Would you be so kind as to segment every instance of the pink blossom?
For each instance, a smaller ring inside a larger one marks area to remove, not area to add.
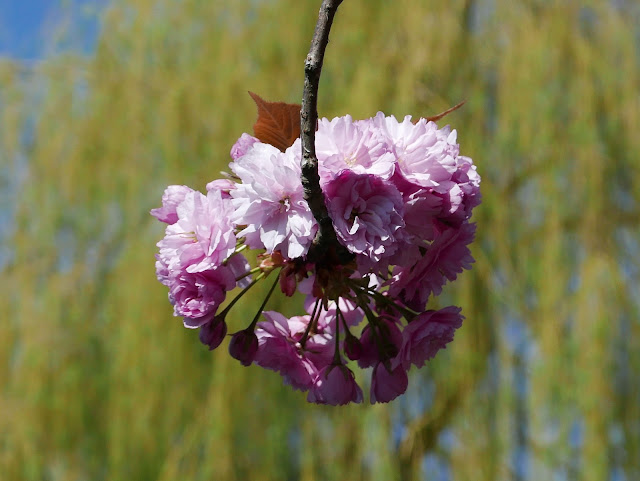
[[[368,121],[354,122],[350,115],[329,120],[325,118],[319,120],[316,136],[316,151],[319,162],[319,172],[321,179],[321,183],[326,183],[342,170],[348,169],[360,174],[374,174],[387,180],[393,174],[395,161],[394,155],[388,151],[384,138],[378,128]]]
[[[315,328],[309,335],[303,346],[301,344],[304,333],[307,329],[310,320],[310,316],[305,315],[303,316],[294,316],[288,319],[289,327],[293,337],[297,342],[301,349],[301,354],[313,364],[318,370],[332,362],[334,350],[335,331],[334,326],[323,323],[320,317]]]
[[[474,164],[470,158],[465,156],[458,156],[456,160],[457,170],[452,176],[452,180],[457,183],[462,191],[465,216],[465,220],[471,216],[471,212],[473,208],[480,204],[481,200],[480,189],[480,183],[481,179]]]
[[[260,140],[246,133],[243,133],[233,146],[230,153],[232,159],[235,160],[245,155],[251,147],[251,146],[256,143]]]
[[[191,273],[186,271],[175,271],[170,277],[170,289],[169,293],[170,299],[174,306],[174,315],[184,317],[184,326],[190,328],[197,328],[210,321],[225,298],[226,292],[234,288],[236,284],[235,277],[229,268],[220,266],[209,270]]]
[[[440,193],[433,193],[437,196],[442,199],[441,210],[437,217],[437,222],[442,222],[448,226],[456,228],[460,226],[467,218],[464,204],[465,198],[464,193],[461,188],[457,183],[453,183],[447,191]]]
[[[388,371],[384,363],[380,362],[373,369],[370,394],[370,401],[372,404],[377,403],[385,403],[389,402],[405,392],[408,386],[408,378],[406,370],[400,365]]]
[[[219,191],[211,190],[206,196],[199,192],[195,191],[187,193],[183,201],[177,207],[178,221],[171,225],[167,226],[165,236],[157,245],[160,249],[159,260],[171,271],[184,269],[188,272],[196,272],[210,269],[219,265],[234,252],[236,245],[236,239],[230,219],[233,209],[229,201],[223,200]]]
[[[227,178],[213,180],[206,184],[206,191],[216,190],[220,191],[221,195],[223,199],[227,199],[231,198],[230,192],[235,188],[236,184],[231,180]]]
[[[344,318],[348,326],[357,326],[362,320],[364,316],[364,312],[360,306],[353,300],[342,297],[337,301],[341,314]],[[306,295],[304,303],[304,308],[307,313],[311,314],[318,299],[316,295],[321,296],[321,290],[320,293],[313,290],[318,288],[315,282],[315,274],[313,274],[298,283],[298,291]],[[335,326],[336,308],[336,301],[333,301],[328,304],[328,309],[320,314],[318,325],[324,328],[329,325]],[[364,276],[356,272],[351,276],[355,279],[359,279]],[[371,281],[369,284],[370,288],[374,284],[373,275],[368,276]]]
[[[397,297],[414,310],[422,311],[432,293],[436,295],[440,294],[443,285],[449,280],[455,280],[458,274],[465,269],[469,269],[474,260],[467,246],[473,241],[475,230],[475,224],[466,223],[459,228],[451,228],[438,235],[426,251],[425,255],[412,266],[396,266],[393,271],[393,276],[389,282],[389,294],[393,297]]]
[[[423,366],[426,361],[434,357],[439,350],[445,348],[447,343],[453,341],[455,330],[461,326],[464,318],[459,307],[451,306],[435,311],[431,310],[422,313],[412,320],[404,329],[402,333],[402,346],[393,363],[394,367],[400,365],[407,371],[412,363],[419,368]]]
[[[362,402],[363,394],[361,389],[356,382],[352,371],[342,364],[332,364],[322,368],[314,380],[313,386],[308,395],[307,401],[320,404],[339,405],[344,405],[353,402],[358,403]]]
[[[344,298],[340,298],[338,302],[341,316],[344,317],[347,326],[357,326],[362,320],[364,316],[363,310],[359,307],[354,302]],[[336,329],[336,321],[337,315],[336,302],[335,301],[328,303],[328,310],[323,309],[319,314],[317,324],[319,329],[324,330],[330,329],[334,333]],[[308,306],[310,312],[312,309],[314,303]],[[342,319],[340,322],[340,327],[342,330]]]
[[[438,191],[442,189],[447,189],[450,184],[452,175],[456,169],[456,158],[459,152],[459,147],[456,141],[456,131],[450,131],[448,126],[439,130],[436,124],[422,119],[413,124],[409,115],[402,122],[398,122],[394,116],[385,117],[383,113],[379,112],[372,122],[385,132],[393,146],[399,170],[405,179],[421,187],[433,188]]]
[[[417,245],[421,245],[426,241],[432,241],[436,235],[434,228],[434,220],[442,211],[443,200],[442,197],[434,193],[429,189],[419,189],[405,198],[405,214],[404,218],[406,225],[406,230],[413,243]]]
[[[392,184],[373,175],[359,174],[346,170],[324,186],[328,210],[333,222],[337,235],[341,242],[350,252],[365,256],[372,264],[392,255],[405,241],[404,220],[403,221],[404,208],[401,195]]]
[[[330,338],[321,334],[317,334],[309,338],[303,348],[299,342],[309,322],[310,316],[298,316],[288,319],[280,313],[272,311],[262,312],[267,321],[258,323],[256,334],[258,338],[259,345],[255,360],[256,364],[264,368],[279,372],[283,377],[285,383],[290,385],[295,389],[306,391],[310,388],[320,369],[331,362],[331,356],[329,342]]]
[[[245,238],[248,245],[253,248],[265,248],[268,254],[279,250],[285,258],[292,259],[303,256],[314,238],[317,228],[314,218],[304,198],[300,175],[300,141],[298,140],[283,153],[271,145],[260,143],[253,144],[245,155],[229,165],[242,182],[231,192],[234,211],[232,219],[236,225],[245,227],[237,236]]]
[[[167,263],[167,259],[163,258],[158,254],[155,255],[156,260],[155,264],[156,274],[158,281],[164,285],[168,287],[171,285],[170,276],[170,272],[169,267]]]
[[[441,199],[441,210],[437,215],[437,221],[451,227],[458,227],[470,218],[472,209],[480,203],[481,196],[479,190],[480,177],[478,175],[475,167],[467,157],[459,156],[456,160],[457,170],[453,173],[450,184],[447,188],[433,194]]]
[[[304,294],[306,315],[287,317],[277,312],[263,312],[264,320],[231,335],[229,354],[246,366],[253,363],[281,374],[285,384],[308,393],[308,402],[336,405],[362,401],[362,391],[344,360],[356,361],[361,368],[372,367],[370,403],[389,402],[407,390],[410,365],[422,366],[450,342],[463,320],[460,308],[452,306],[436,311],[425,311],[428,300],[474,262],[468,246],[474,237],[475,225],[468,223],[473,209],[480,201],[480,178],[470,158],[460,155],[456,131],[422,119],[412,123],[410,115],[401,120],[379,113],[373,118],[355,121],[349,116],[319,120],[315,147],[319,161],[320,186],[339,242],[355,256],[343,259],[332,244],[325,252],[321,243],[316,252],[326,256],[307,256],[319,228],[304,197],[301,179],[301,143],[299,138],[284,152],[244,133],[231,149],[231,175],[208,183],[206,195],[184,186],[168,186],[164,193],[161,206],[150,213],[167,225],[164,238],[157,244],[156,277],[168,288],[175,315],[183,317],[185,327],[200,328],[200,341],[211,349],[218,347],[227,334],[226,312],[218,312],[229,290],[239,287],[246,289],[273,271],[284,295]],[[243,255],[246,247],[261,251]],[[366,315],[367,326],[359,327]]]
[[[159,220],[168,224],[175,224],[178,220],[178,215],[176,211],[177,207],[184,199],[189,192],[193,192],[193,189],[183,185],[171,185],[166,188],[162,197],[162,207],[153,209],[149,212]]]

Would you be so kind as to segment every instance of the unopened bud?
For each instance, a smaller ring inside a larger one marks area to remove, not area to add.
[[[344,351],[347,357],[351,360],[356,361],[362,357],[363,349],[362,345],[358,339],[354,335],[348,334],[345,341],[344,346]]]
[[[227,327],[226,322],[222,319],[214,318],[212,321],[201,326],[199,336],[200,341],[210,349],[208,350],[213,350],[219,346],[226,335],[227,331]]]
[[[258,348],[258,340],[252,329],[250,330],[245,329],[234,334],[229,344],[229,352],[231,356],[240,361],[242,365],[247,366],[251,365],[256,355]]]

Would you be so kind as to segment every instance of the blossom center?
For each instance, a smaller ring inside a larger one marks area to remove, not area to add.
[[[198,241],[197,236],[195,231],[191,231],[189,232],[185,232],[180,235],[186,239],[190,239],[192,242],[193,243],[197,243]]]
[[[355,153],[351,153],[349,156],[345,156],[345,158],[344,160],[347,166],[352,167],[357,164],[357,153],[353,152]]]
[[[291,206],[291,204],[290,197],[287,195],[280,200],[281,207],[280,208],[280,212],[286,212],[290,210]]]

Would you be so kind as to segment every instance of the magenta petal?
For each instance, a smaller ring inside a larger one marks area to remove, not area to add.
[[[308,324],[310,316],[298,316],[288,319],[279,312],[267,311],[262,314],[268,321],[258,323],[256,331],[259,342],[258,350],[255,359],[256,364],[264,368],[279,372],[282,376],[285,383],[290,385],[295,389],[305,391],[310,388],[320,369],[330,363],[330,357],[325,346],[318,342],[323,339],[321,335],[310,336],[306,344],[307,350],[302,349],[298,341]]]
[[[169,293],[174,305],[174,315],[184,317],[184,325],[188,328],[198,328],[212,319],[221,303],[225,300],[226,292],[235,287],[235,278],[231,270],[226,267],[221,266],[214,269],[200,272],[190,273],[186,271],[179,271],[169,276],[170,288]]]
[[[230,153],[232,159],[235,160],[245,155],[252,145],[259,141],[258,139],[246,133],[243,133],[233,146]]]
[[[178,221],[177,207],[184,199],[189,192],[193,192],[193,189],[183,185],[171,185],[166,188],[162,197],[162,208],[151,209],[150,213],[159,220],[171,225]]]
[[[407,325],[402,334],[403,339],[402,346],[394,364],[401,363],[405,369],[409,369],[411,364],[421,367],[428,360],[434,357],[439,350],[445,348],[447,344],[453,340],[456,329],[461,326],[464,318],[460,313],[461,309],[454,306],[450,306],[437,311],[427,311],[420,314]]]
[[[393,184],[377,176],[369,174],[357,174],[350,170],[344,170],[324,186],[324,190],[328,210],[340,242],[351,252],[360,256],[358,263],[367,269],[374,268],[374,264],[393,255],[398,249],[403,247],[407,239],[403,217],[404,213],[404,206],[401,194]]]

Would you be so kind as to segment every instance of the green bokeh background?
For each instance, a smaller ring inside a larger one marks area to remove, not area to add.
[[[153,255],[164,228],[148,215],[167,184],[185,184],[201,189],[228,165],[230,145],[255,121],[255,106],[245,91],[252,90],[271,100],[300,102],[305,60],[320,1],[113,0],[101,15],[102,34],[91,58],[66,51],[33,65],[0,59],[0,199],[3,216],[0,261],[0,480],[349,480],[442,479],[467,480],[640,480],[640,155],[640,8],[635,2],[511,0],[345,0],[336,17],[320,86],[319,109],[322,116],[370,117],[380,110],[398,117],[435,114],[466,98],[466,106],[445,119],[457,130],[463,153],[473,158],[482,177],[483,204],[473,213],[479,229],[473,252],[477,264],[447,288],[432,306],[461,305],[467,320],[453,343],[422,371],[412,371],[408,394],[389,405],[334,407],[307,405],[304,395],[286,388],[277,374],[231,361],[224,348],[210,354],[171,312],[164,287],[155,280]],[[232,327],[239,328],[251,320],[259,295],[233,310]],[[298,306],[278,299],[271,306],[293,314]]]

